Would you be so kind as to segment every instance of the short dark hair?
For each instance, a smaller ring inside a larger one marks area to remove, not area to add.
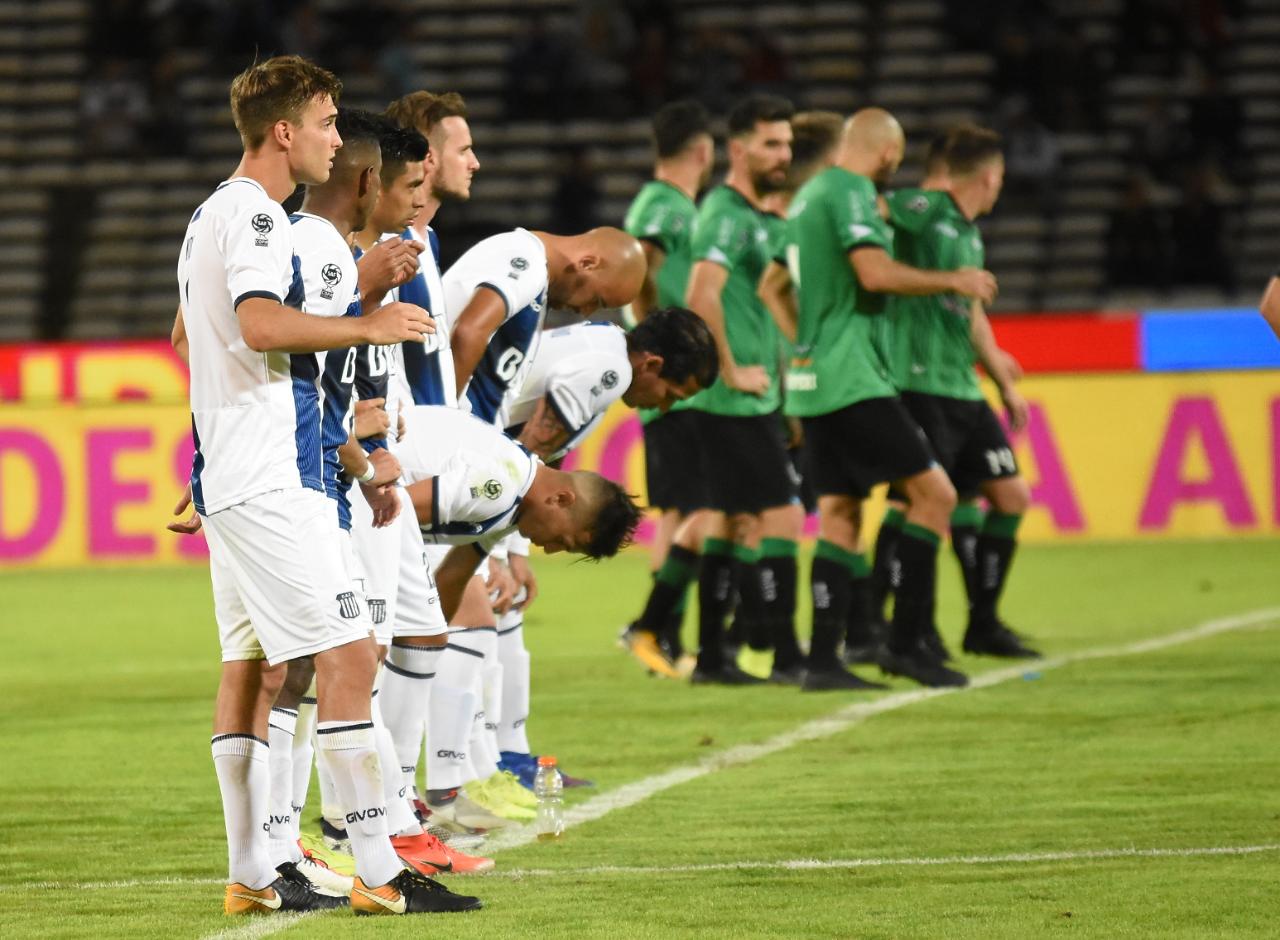
[[[343,148],[364,145],[381,148],[382,138],[388,129],[386,121],[383,117],[367,110],[343,107],[339,108],[336,123],[339,134],[343,141]]]
[[[972,124],[958,125],[949,132],[946,150],[946,160],[948,168],[953,175],[964,176],[974,172],[987,162],[1003,154],[1003,143],[1001,135],[993,130]]]
[[[297,123],[305,106],[315,97],[328,94],[336,104],[342,88],[342,82],[330,72],[300,56],[290,55],[273,57],[262,62],[256,62],[237,75],[230,87],[230,104],[235,125],[247,150],[255,150],[263,144],[270,127],[282,119]]]
[[[413,162],[421,162],[426,158],[429,148],[425,137],[416,130],[399,127],[389,120],[384,119],[384,130],[380,137],[382,164],[381,180],[384,185],[388,185],[400,176],[406,164]]]
[[[790,121],[794,113],[794,107],[790,101],[780,96],[765,94],[753,94],[739,101],[730,110],[727,117],[728,132],[730,137],[738,137],[751,133],[758,122]]]
[[[468,118],[468,110],[463,98],[458,92],[448,92],[436,94],[423,90],[409,93],[390,103],[385,111],[385,115],[401,127],[416,130],[425,134],[430,133],[443,118],[452,117]]]
[[[793,138],[792,143],[792,160],[788,178],[801,185],[812,175],[820,160],[836,147],[843,131],[844,119],[840,114],[830,111],[815,110],[796,113],[792,119]]]
[[[665,158],[677,155],[687,148],[699,135],[711,133],[711,117],[705,106],[696,100],[685,99],[667,104],[657,111],[653,119],[653,136],[658,158]]]
[[[641,518],[641,511],[634,498],[617,484],[593,472],[579,471],[591,480],[591,499],[597,504],[590,543],[583,549],[583,554],[592,559],[597,560],[613,556],[632,542]]]
[[[701,388],[708,388],[714,383],[719,373],[718,353],[713,334],[703,319],[688,309],[674,306],[650,312],[627,336],[627,346],[629,351],[643,351],[662,357],[663,365],[659,374],[663,378],[682,383],[695,376]]]
[[[935,135],[928,143],[925,156],[925,174],[929,175],[950,169],[947,160],[947,152],[950,140],[950,130]]]

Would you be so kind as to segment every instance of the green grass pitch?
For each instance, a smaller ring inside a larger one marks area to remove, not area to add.
[[[481,913],[440,918],[358,920],[343,912],[286,921],[230,921],[219,912],[226,851],[207,737],[218,658],[206,572],[196,569],[3,574],[5,656],[0,661],[0,937],[408,937],[792,938],[1275,937],[1280,931],[1280,613],[1223,633],[1131,655],[1090,659],[1020,675],[993,686],[913,701],[822,737],[702,775],[571,829],[560,844],[533,844],[497,853],[498,873],[448,881],[487,901]],[[599,566],[535,558],[544,593],[527,618],[526,637],[535,662],[531,740],[599,787],[573,793],[575,803],[740,745],[762,742],[874,696],[696,688],[649,678],[613,645],[617,629],[637,611],[647,579],[645,557],[637,551]],[[1210,621],[1280,606],[1280,543],[1235,542],[1025,548],[1015,565],[1005,613],[1055,656],[1164,636]],[[946,555],[939,615],[945,636],[958,646],[960,578]],[[974,676],[1005,665],[966,657],[960,665]]]

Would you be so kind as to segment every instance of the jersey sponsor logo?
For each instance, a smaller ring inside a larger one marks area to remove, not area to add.
[[[461,761],[466,759],[466,751],[457,751],[445,749],[441,749],[436,752],[438,758],[443,759]]]
[[[499,498],[502,492],[502,486],[500,482],[494,479],[490,479],[480,486],[476,486],[470,487],[470,493],[473,499],[482,496],[491,500],[495,500]]]
[[[906,208],[914,212],[920,213],[926,211],[929,206],[929,201],[924,195],[917,195],[906,202]]]
[[[272,219],[269,214],[263,213],[258,213],[251,219],[251,226],[258,234],[255,240],[255,246],[260,247],[265,247],[269,244],[266,235],[273,231],[274,224]]]
[[[619,378],[615,370],[606,370],[601,377],[601,386],[606,390],[610,390],[617,386]]]
[[[387,812],[385,807],[376,806],[363,810],[358,810],[347,813],[345,817],[347,824],[353,824],[360,821],[375,819],[379,817],[386,816]]]
[[[874,234],[874,230],[869,226],[858,223],[853,223],[849,226],[851,235],[857,239],[864,239],[869,237]]]
[[[936,230],[942,234],[950,238],[959,238],[959,232],[950,224],[944,222],[940,222],[935,225]]]
[[[336,600],[338,601],[340,614],[344,619],[352,619],[358,617],[360,612],[359,604],[353,592],[348,591],[336,595]]]
[[[340,266],[336,264],[330,263],[324,265],[321,269],[321,278],[325,285],[320,291],[322,299],[331,299],[334,295],[333,287],[337,285],[342,279],[342,272]]]
[[[510,265],[515,271],[522,272],[528,269],[529,265],[528,261],[522,257],[516,257],[511,259]]]
[[[816,374],[809,372],[789,372],[784,378],[784,387],[789,391],[801,392],[806,391],[816,391],[818,386],[818,379]]]

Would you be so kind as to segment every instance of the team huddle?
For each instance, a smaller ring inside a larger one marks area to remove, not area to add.
[[[533,819],[538,758],[527,737],[530,662],[521,616],[538,595],[529,546],[607,559],[630,542],[641,515],[631,495],[598,474],[558,468],[616,401],[643,411],[651,504],[663,510],[653,591],[624,642],[651,671],[733,686],[770,681],[820,690],[878,687],[844,668],[864,661],[931,686],[962,684],[933,623],[937,547],[949,530],[971,594],[966,651],[1009,656],[1035,655],[996,613],[1027,494],[1003,431],[977,386],[976,359],[996,381],[1015,425],[1026,418],[1013,363],[996,348],[982,308],[996,293],[973,220],[993,207],[1003,173],[998,136],[962,126],[939,139],[924,188],[876,196],[903,158],[903,131],[886,111],[794,114],[786,100],[755,95],[729,113],[729,175],[694,205],[715,161],[709,116],[696,102],[669,104],[654,119],[659,165],[620,228],[564,236],[519,228],[479,241],[443,273],[433,219],[445,204],[467,199],[478,164],[460,95],[411,92],[380,114],[338,107],[339,79],[296,55],[256,63],[232,82],[231,107],[245,150],[240,166],[193,214],[179,255],[174,347],[190,364],[194,462],[174,532],[205,532],[223,664],[211,743],[229,841],[228,915],[350,907],[362,915],[475,910],[480,900],[450,891],[432,876],[493,868],[475,849],[487,832]],[[813,628],[806,654],[796,634],[797,548],[807,504],[816,500],[820,532],[812,570]],[[875,484],[894,486],[871,570],[861,544],[862,503]],[[547,309],[590,313],[627,307],[632,328],[587,320],[544,331]],[[687,669],[679,634],[688,586],[698,582],[697,662]],[[299,828],[315,764],[325,841],[305,846]],[[301,183],[306,196],[295,214],[282,207]]]

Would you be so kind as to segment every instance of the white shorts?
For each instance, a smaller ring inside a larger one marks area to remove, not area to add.
[[[447,626],[432,572],[437,562],[429,562],[431,548],[443,548],[447,552],[449,546],[424,546],[411,497],[404,488],[399,488],[402,504],[398,561],[399,567],[393,636],[437,636],[446,633]]]
[[[303,488],[273,491],[205,517],[202,522],[210,552],[210,569],[223,661],[265,659],[273,665],[364,639],[372,629],[366,607],[352,588],[335,503],[321,492]]]
[[[350,495],[352,529],[350,533],[356,561],[363,574],[366,600],[378,645],[388,645],[391,640],[397,613],[398,586],[403,535],[401,531],[402,523],[413,525],[412,516],[407,518],[403,510],[388,527],[374,528],[372,512],[360,489],[355,486]]]

